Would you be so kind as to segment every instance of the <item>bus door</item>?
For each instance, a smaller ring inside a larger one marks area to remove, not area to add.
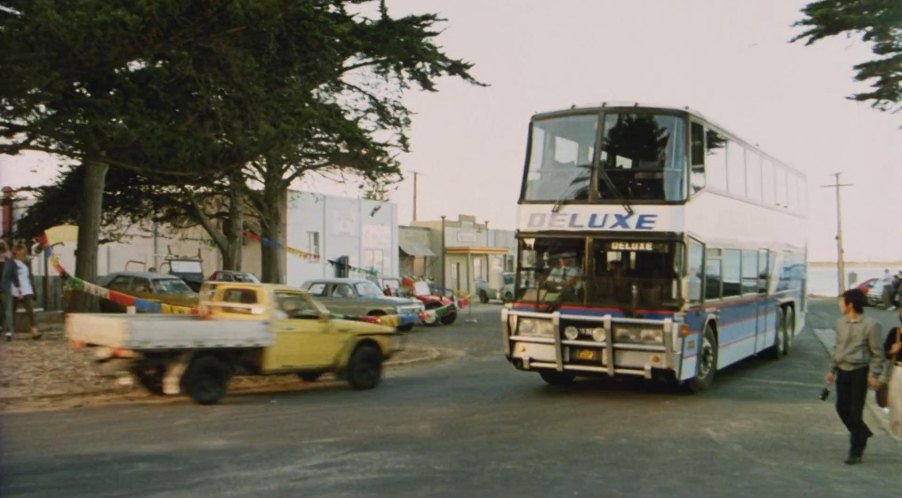
[[[767,348],[773,342],[768,340],[768,332],[771,324],[774,320],[770,318],[769,308],[773,306],[768,297],[769,276],[770,272],[768,266],[768,250],[762,249],[757,251],[757,259],[756,270],[758,300],[756,298],[756,344],[755,351],[759,352]],[[751,257],[747,260],[744,259],[743,263],[753,264]]]

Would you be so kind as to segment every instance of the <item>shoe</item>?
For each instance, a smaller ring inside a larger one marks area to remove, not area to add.
[[[860,456],[855,456],[851,455],[843,462],[848,465],[853,465],[862,463],[862,457]]]

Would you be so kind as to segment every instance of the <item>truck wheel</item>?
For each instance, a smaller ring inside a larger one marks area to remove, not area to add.
[[[575,379],[575,375],[570,373],[547,370],[543,370],[539,372],[542,379],[547,383],[551,385],[567,385],[572,383]]]
[[[484,290],[480,290],[479,293],[479,299],[482,304],[488,303],[489,299],[486,292]]]
[[[375,346],[371,344],[361,344],[356,348],[351,357],[346,372],[346,377],[353,389],[360,390],[370,389],[376,386],[380,380],[382,368],[382,355],[380,350]]]
[[[503,302],[509,302],[513,301],[513,294],[510,292],[506,292],[503,297]]]
[[[688,387],[691,393],[698,393],[707,389],[712,384],[717,365],[718,348],[714,331],[710,325],[706,325],[697,361],[697,365],[696,376],[688,381]]]
[[[190,398],[198,404],[207,405],[218,403],[226,394],[231,373],[230,367],[216,356],[207,355],[194,358],[184,375],[182,381],[183,388]]]

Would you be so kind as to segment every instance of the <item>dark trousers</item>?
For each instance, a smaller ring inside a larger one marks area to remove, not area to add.
[[[868,438],[873,434],[863,420],[863,410],[868,389],[867,384],[869,369],[864,367],[849,371],[839,370],[836,376],[836,410],[840,418],[850,433],[850,455],[859,457],[863,454]]]

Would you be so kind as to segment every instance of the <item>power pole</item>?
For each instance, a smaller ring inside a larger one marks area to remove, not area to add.
[[[417,196],[418,180],[419,172],[411,170],[413,174],[413,212],[412,221],[417,221]]]
[[[846,288],[845,281],[845,275],[844,256],[842,232],[841,213],[841,205],[840,188],[854,185],[852,184],[844,184],[840,183],[840,171],[835,174],[835,183],[831,185],[822,185],[821,188],[835,188],[836,192],[837,222],[837,233],[836,237],[837,245],[837,257],[838,277],[839,293],[844,292]]]

